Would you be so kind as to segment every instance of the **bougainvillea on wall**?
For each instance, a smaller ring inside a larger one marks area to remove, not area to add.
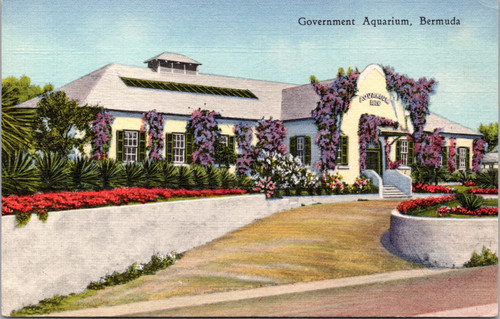
[[[435,129],[432,133],[423,137],[420,142],[414,141],[417,164],[420,165],[430,166],[436,168],[440,167],[442,163],[441,154],[442,156],[442,148],[444,144],[444,139],[439,134],[441,131],[441,129]]]
[[[391,142],[390,144],[387,137],[385,137],[384,140],[385,157],[386,167],[388,169],[397,169],[401,165],[402,161],[392,161],[390,160]]]
[[[317,126],[318,130],[315,141],[320,149],[320,160],[316,166],[322,169],[335,169],[336,161],[337,148],[339,144],[340,132],[343,116],[349,109],[351,100],[357,91],[357,80],[359,76],[358,70],[353,71],[349,69],[347,75],[340,69],[335,80],[328,86],[319,83],[315,77],[311,75],[311,83],[316,93],[320,96],[320,100],[311,114]]]
[[[141,128],[141,131],[148,131],[148,141],[149,159],[160,159],[163,150],[164,144],[164,138],[163,133],[164,121],[163,116],[154,110],[144,113],[142,119],[144,123]]]
[[[485,150],[485,141],[481,138],[477,138],[473,140],[473,152],[472,167],[472,171],[475,172],[479,172],[481,168],[481,163],[484,156]]]
[[[275,154],[279,154],[286,155],[286,145],[283,144],[287,134],[287,130],[283,124],[280,120],[273,120],[271,116],[271,118],[267,120],[263,119],[258,122],[256,128],[257,143],[256,146],[259,151],[263,150],[268,152],[271,157]]]
[[[456,147],[455,140],[454,138],[450,138],[449,141],[449,146],[447,164],[448,164],[447,167],[448,172],[454,172],[456,169]]]
[[[384,70],[386,77],[387,90],[396,92],[403,102],[407,110],[410,111],[410,118],[412,122],[414,130],[413,135],[416,141],[420,141],[423,137],[423,133],[426,122],[426,117],[429,113],[429,96],[433,91],[434,86],[436,82],[434,79],[427,80],[425,77],[421,78],[417,81],[404,75],[397,74],[391,67],[384,67]]]
[[[245,174],[249,172],[255,159],[255,150],[252,145],[253,134],[251,125],[246,123],[239,123],[235,125],[233,130],[235,134],[237,143],[241,151],[236,160],[236,165],[237,169],[240,174]]]
[[[366,113],[360,116],[359,123],[359,128],[358,132],[359,140],[359,147],[360,157],[359,161],[360,165],[360,170],[364,170],[366,167],[366,148],[370,142],[378,143],[378,127],[390,127],[397,128],[399,125],[399,123],[387,118],[379,117],[375,115]]]
[[[215,117],[220,116],[219,112],[198,109],[198,110],[193,111],[190,121],[188,123],[188,130],[193,133],[194,139],[193,143],[194,149],[192,154],[193,158],[193,163],[204,165],[213,165],[215,161],[214,162],[215,149],[214,145],[220,133]]]
[[[109,113],[103,112],[99,112],[96,117],[96,118],[91,124],[93,135],[91,142],[92,149],[91,156],[94,159],[99,159],[107,158],[110,146],[110,142],[112,135],[112,131],[111,127],[113,119],[113,115]]]

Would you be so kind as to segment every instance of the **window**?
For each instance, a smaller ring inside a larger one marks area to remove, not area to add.
[[[464,147],[460,148],[459,149],[459,165],[458,169],[461,170],[466,170],[466,148],[462,148]]]
[[[311,164],[311,136],[290,136],[289,151],[292,156],[297,157],[301,160],[302,164],[307,165]]]
[[[339,143],[337,147],[337,153],[336,162],[338,165],[347,166],[348,164],[348,137],[344,135],[342,135],[341,137],[340,135]]]
[[[300,158],[301,161],[304,165],[305,161],[305,153],[304,142],[304,138],[303,136],[299,136],[296,140],[296,156]]]
[[[185,135],[180,133],[174,133],[173,136],[173,159],[174,163],[184,163],[185,161]]]
[[[406,140],[401,140],[400,152],[401,152],[400,156],[401,164],[407,166],[408,164],[408,141]]]
[[[124,131],[124,161],[127,162],[133,162],[137,161],[138,157],[138,132],[136,131]]]
[[[219,140],[220,143],[226,146],[228,146],[229,142],[229,136],[227,135],[220,135]]]

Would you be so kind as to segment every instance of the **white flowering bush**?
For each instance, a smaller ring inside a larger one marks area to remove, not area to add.
[[[323,193],[332,194],[367,193],[377,192],[377,189],[370,180],[364,176],[358,177],[353,185],[349,185],[344,182],[342,176],[337,173],[333,174],[331,172],[323,171],[321,177],[302,164],[301,160],[297,157],[276,153],[271,155],[268,151],[261,151],[258,156],[254,164],[254,173],[251,177],[254,183],[254,191],[259,192],[264,192],[268,198],[273,197],[278,197],[283,193],[290,196],[293,189],[296,195],[301,195],[305,189],[310,195]]]
[[[277,153],[271,155],[266,151],[261,151],[255,163],[255,173],[252,177],[256,191],[264,191],[268,197],[274,196],[276,190],[304,189],[313,190],[320,186],[319,178],[305,166],[304,166],[299,158],[288,155],[284,155]]]

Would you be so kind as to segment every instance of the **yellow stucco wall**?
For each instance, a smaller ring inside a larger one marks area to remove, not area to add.
[[[349,111],[345,114],[342,122],[341,129],[343,134],[349,136],[349,163],[348,167],[339,167],[338,171],[344,178],[347,183],[352,183],[359,174],[359,150],[358,137],[359,119],[363,113],[367,113],[390,119],[394,121],[398,121],[402,127],[408,129],[412,132],[411,124],[409,122],[409,127],[406,127],[404,116],[405,113],[400,100],[391,99],[391,94],[387,91],[386,86],[385,76],[382,69],[378,66],[372,65],[362,72],[358,81],[358,91],[355,97],[352,99]],[[368,98],[365,94],[374,93],[382,96],[384,99],[374,98]],[[395,145],[391,146],[391,159],[395,161]],[[382,153],[384,150],[384,146],[382,142]],[[371,103],[375,103],[380,105],[371,105]],[[394,140],[390,137],[389,142]]]
[[[141,118],[136,117],[119,116],[114,118],[112,129],[112,138],[109,153],[109,157],[116,158],[116,132],[122,130],[140,130],[142,123],[143,125]],[[170,133],[174,132],[185,133],[188,120],[172,120],[167,117],[164,124],[164,133]],[[235,126],[231,124],[219,124],[219,128],[221,129],[221,134],[234,136],[233,127]],[[86,150],[87,153],[90,154],[90,144]],[[256,141],[255,132],[254,135],[253,144],[255,145]],[[162,155],[165,156],[165,147]]]

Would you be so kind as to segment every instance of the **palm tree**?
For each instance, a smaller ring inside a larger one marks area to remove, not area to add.
[[[35,113],[34,109],[23,108],[16,106],[17,100],[15,96],[15,88],[10,86],[2,87],[2,118],[1,122],[2,128],[2,153],[6,154],[10,156],[14,154],[15,151],[29,147],[29,138],[31,134],[31,123]]]

